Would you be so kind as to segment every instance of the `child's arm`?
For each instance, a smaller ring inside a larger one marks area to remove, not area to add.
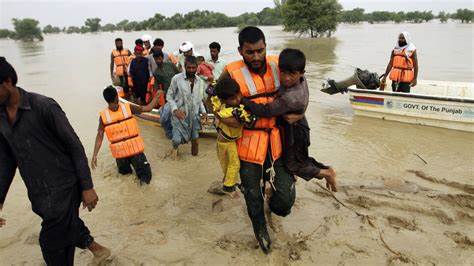
[[[267,104],[258,104],[244,98],[242,101],[242,103],[251,113],[256,115],[260,117],[272,117],[279,116],[283,115],[292,111],[292,107],[286,103],[287,102],[283,99],[278,97],[274,101]]]

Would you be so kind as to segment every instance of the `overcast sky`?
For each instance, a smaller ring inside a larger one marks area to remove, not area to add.
[[[176,13],[184,13],[197,9],[202,9],[222,12],[228,15],[233,16],[246,12],[256,12],[266,7],[273,7],[273,0],[178,0],[132,1],[114,1],[104,0],[100,1],[82,0],[67,0],[57,1],[31,0],[27,1],[21,0],[0,0],[0,28],[12,29],[11,18],[34,18],[40,21],[41,27],[50,24],[61,27],[73,25],[78,26],[82,25],[87,17],[98,17],[102,19],[102,24],[119,22],[123,19],[134,20],[143,20],[151,17],[156,13],[160,13],[166,16],[170,16]],[[473,0],[399,0],[395,1],[387,0],[339,0],[345,9],[351,9],[357,7],[361,7],[368,11],[380,10],[397,11],[402,10],[406,11],[415,10],[431,10],[436,14],[442,10],[452,12],[459,8],[468,8],[473,9]]]

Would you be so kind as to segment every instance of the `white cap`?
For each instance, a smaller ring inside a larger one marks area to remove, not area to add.
[[[151,42],[152,38],[150,35],[146,34],[145,34],[141,36],[141,40],[144,42],[148,41]]]
[[[187,41],[185,42],[183,42],[179,48],[183,53],[186,52],[187,52],[194,48],[193,44],[191,42]]]

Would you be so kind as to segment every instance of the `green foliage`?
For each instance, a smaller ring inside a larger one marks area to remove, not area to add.
[[[352,10],[342,11],[339,18],[339,21],[345,23],[359,23],[365,20],[364,9],[360,8],[356,8]]]
[[[326,34],[330,36],[332,32],[336,30],[337,24],[337,19],[341,11],[342,7],[337,0],[288,0],[282,7],[282,11],[284,22],[284,27],[286,31],[290,31],[301,34],[308,34],[313,38]]]
[[[62,30],[58,27],[53,27],[53,26],[48,24],[48,25],[43,28],[43,33],[47,34],[51,34],[60,33],[61,31]]]
[[[38,26],[39,22],[39,21],[30,18],[20,19],[16,19],[15,17],[12,21],[14,26],[15,32],[13,38],[20,40],[27,41],[32,41],[36,39],[40,40],[41,41],[43,40],[42,33],[40,27]]]
[[[77,33],[81,33],[81,29],[79,27],[73,26],[69,26],[66,31],[67,34]]]
[[[101,26],[101,31],[106,32],[114,32],[116,29],[116,25],[109,23],[103,26]]]
[[[442,11],[440,12],[439,12],[437,17],[440,21],[442,23],[446,23],[448,20],[450,15],[443,11]]]
[[[9,38],[14,38],[15,32],[11,31],[7,29],[0,29],[0,39]]]
[[[101,27],[100,23],[101,19],[99,18],[87,18],[85,22],[85,26],[87,27],[89,32],[95,32],[99,31],[100,27]]]
[[[471,23],[474,19],[474,10],[464,9],[458,9],[456,13],[452,15],[452,18],[457,20],[461,20],[462,23]]]

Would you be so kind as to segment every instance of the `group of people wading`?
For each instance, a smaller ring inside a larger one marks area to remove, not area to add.
[[[157,39],[150,45],[151,36],[137,40],[133,55],[123,47],[121,39],[115,39],[116,48],[111,55],[111,79],[121,86],[109,86],[103,90],[103,96],[108,105],[99,115],[99,126],[91,164],[94,169],[97,164],[97,156],[105,134],[109,140],[112,156],[116,159],[119,173],[130,174],[133,167],[141,184],[149,184],[152,177],[151,167],[144,154],[145,146],[136,121],[132,115],[150,111],[158,105],[161,109],[161,123],[172,145],[168,155],[176,158],[179,145],[192,141],[191,154],[198,155],[198,140],[202,119],[209,111],[215,115],[217,132],[217,155],[224,174],[219,192],[235,195],[237,187],[243,193],[255,236],[263,252],[268,253],[271,249],[271,241],[264,213],[265,200],[271,212],[279,216],[288,216],[296,199],[295,182],[297,176],[309,181],[314,178],[325,179],[328,189],[337,191],[335,170],[309,156],[308,149],[310,144],[309,127],[305,114],[309,100],[309,92],[305,74],[306,56],[298,49],[284,49],[278,57],[266,55],[266,37],[258,27],[245,27],[238,36],[240,60],[226,64],[219,58],[220,46],[217,42],[210,43],[211,60],[196,59],[191,42],[185,42],[180,46],[181,53],[177,58],[163,51],[163,40]],[[80,203],[91,212],[96,206],[98,201],[83,146],[60,107],[53,99],[17,87],[18,78],[13,67],[1,56],[0,61],[0,166],[0,211],[17,168],[26,184],[33,211],[43,219],[39,242],[46,265],[73,265],[75,247],[92,251],[96,263],[103,262],[112,252],[96,242],[79,216]],[[406,91],[406,83],[416,85],[417,64],[414,46],[410,43],[402,43],[407,40],[406,32],[394,51],[389,65],[394,89]],[[140,105],[120,102],[119,97],[133,97]],[[5,219],[0,218],[0,228],[6,225]],[[151,82],[153,90],[148,87]]]

